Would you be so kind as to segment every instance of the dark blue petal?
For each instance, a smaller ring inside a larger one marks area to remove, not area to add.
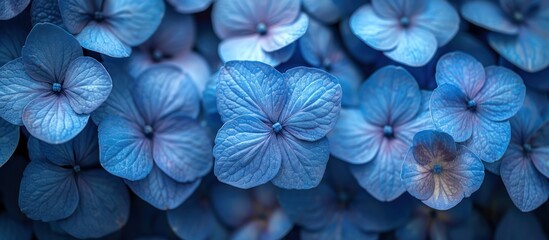
[[[122,228],[127,222],[129,215],[129,207],[130,201],[128,191],[122,180],[109,174],[102,169],[98,170],[84,171],[78,175],[77,180],[80,201],[77,210],[68,218],[64,219],[59,222],[59,226],[70,235],[79,238],[96,238],[104,236]]]
[[[231,227],[238,227],[244,224],[251,217],[254,212],[253,205],[254,203],[251,195],[247,191],[223,184],[219,184],[214,186],[211,191],[211,199],[213,208],[220,219],[223,223]]]
[[[212,2],[214,0],[168,0],[169,3],[174,6],[177,11],[183,13],[193,13],[200,12],[208,8]]]
[[[410,150],[407,155],[402,167],[401,177],[406,187],[406,189],[411,195],[420,200],[426,200],[433,195],[435,188],[435,183],[434,178],[430,164],[420,164],[415,158],[413,152],[415,151]]]
[[[12,18],[16,16],[22,12],[27,6],[30,2],[30,0],[5,0],[1,2],[0,3],[0,20],[7,20]]]
[[[6,64],[0,68],[0,117],[13,124],[19,125],[23,125],[22,118],[24,108],[33,100],[45,94],[52,89],[48,84],[35,81],[29,76],[25,72],[24,66],[22,58],[18,58]]]
[[[214,226],[219,224],[214,214],[208,205],[207,201],[203,201],[200,197],[195,194],[178,207],[172,210],[167,211],[167,218],[171,228],[177,236],[183,239],[208,239],[212,233],[210,232],[214,227]]]
[[[18,126],[10,124],[10,123],[0,118],[0,167],[7,162],[14,152],[18,144],[20,136],[19,137],[20,132]]]
[[[445,84],[453,85],[462,91],[467,97],[472,98],[476,97],[478,93],[485,84],[485,71],[483,65],[470,55],[460,52],[454,52],[443,55],[439,60],[436,67],[436,81],[439,87]]]
[[[263,184],[274,178],[278,173],[280,169],[282,160],[281,159],[282,150],[271,127],[262,122],[258,119],[249,115],[245,115],[234,119],[226,123],[219,131],[215,140],[215,146],[213,152],[215,159],[214,172],[219,180],[228,184],[241,188],[249,188]]]
[[[49,144],[45,142],[39,140],[33,137],[30,139],[36,139],[37,144],[39,149],[40,156],[41,157],[30,159],[34,161],[36,160],[43,159],[43,157],[52,164],[56,165],[59,167],[67,166],[71,166],[71,167],[76,165],[75,158],[75,153],[73,147],[73,142],[71,141],[65,143],[59,144]],[[31,144],[31,140],[29,140],[29,144]]]
[[[450,84],[442,84],[433,91],[430,102],[430,108],[433,121],[435,126],[439,129],[451,135],[456,142],[463,142],[470,138],[478,122],[476,115],[467,108],[467,98],[461,90],[455,86]]]
[[[342,39],[345,47],[348,49],[353,49],[353,51],[349,51],[349,54],[355,59],[365,64],[373,62],[376,58],[380,56],[381,53],[372,48],[361,40],[353,33],[349,22],[349,18],[342,20],[339,25]]]
[[[79,135],[72,140],[73,151],[76,159],[77,164],[82,167],[94,167],[99,166],[99,159],[98,134],[98,130],[96,125],[89,121],[87,125],[82,131]]]
[[[284,73],[289,90],[289,98],[280,116],[280,120],[284,130],[301,140],[314,141],[321,139],[334,127],[341,107],[341,89],[337,78],[321,70],[310,68],[299,67],[291,69]]]
[[[330,225],[325,228],[320,230],[312,231],[305,229],[301,230],[301,238],[305,240],[322,240],[345,239],[356,239],[371,240],[378,239],[378,234],[371,232],[366,232],[362,230],[356,225],[348,221],[345,217],[341,217],[338,221]]]
[[[10,21],[0,21],[0,28],[3,33],[0,37],[0,46],[2,46],[2,50],[0,52],[0,67],[12,60],[13,60],[21,56],[21,50],[25,42],[28,31],[27,26],[21,22],[19,18],[17,18]]]
[[[79,203],[79,198],[77,184],[74,177],[74,173],[72,169],[66,169],[53,165],[48,162],[36,161],[32,161],[27,167],[24,172],[19,193],[19,204],[21,211],[27,215],[30,219],[45,221],[52,221],[66,218],[74,213]]]
[[[306,141],[298,139],[289,134],[276,139],[278,140],[278,146],[280,149],[282,158],[280,169],[277,175],[272,179],[272,183],[276,186],[287,189],[309,189],[317,186],[320,182],[323,176],[329,157],[329,146],[327,138],[323,138],[313,142]]]
[[[36,80],[51,83],[57,82],[62,83],[65,78],[66,72],[71,62],[78,57],[82,56],[82,50],[77,40],[71,35],[56,25],[46,23],[35,25],[29,34],[25,45],[22,49],[22,55],[24,64],[27,74]]]
[[[131,181],[125,180],[126,183],[135,194],[156,208],[162,210],[167,210],[176,208],[180,205],[196,190],[200,183],[200,179],[193,182],[184,183],[180,183],[174,180],[165,174],[158,168],[154,166],[148,175],[143,180]]]
[[[320,184],[318,187],[307,190],[283,190],[279,192],[278,197],[280,204],[284,211],[295,223],[300,225],[309,230],[318,230],[327,227],[334,222],[337,216],[336,201],[336,194],[327,184]]]
[[[137,180],[145,178],[151,171],[153,167],[152,144],[150,140],[146,138],[140,127],[136,124],[122,117],[112,115],[102,120],[98,127],[98,136],[100,151],[100,163],[107,171],[114,175],[130,180]]]
[[[522,239],[525,235],[532,239],[547,239],[547,237],[543,230],[543,228],[539,222],[534,214],[530,213],[522,213],[514,209],[510,208],[508,211],[500,221],[496,229],[494,238],[495,240],[514,239]]]
[[[511,135],[510,125],[508,121],[498,122],[493,122],[483,117],[478,117],[477,120],[475,129],[474,129],[470,139],[465,143],[468,148],[480,157],[483,161],[490,162],[494,162],[500,159],[503,155],[510,141]]]
[[[61,27],[65,28],[61,14],[59,6],[59,0],[33,0],[31,7],[31,16],[32,24],[35,25],[39,23],[51,23]]]
[[[402,196],[391,202],[380,202],[361,189],[356,194],[350,204],[347,214],[349,221],[358,225],[358,227],[365,231],[374,232],[383,232],[392,230],[404,224],[409,221],[412,214],[412,205],[411,198],[407,196]]]
[[[494,49],[507,60],[523,70],[530,72],[537,72],[549,66],[549,51],[545,50],[549,48],[548,36],[539,35],[527,30],[522,30],[519,34],[515,36],[493,33],[488,34],[488,41],[490,45]]]
[[[66,142],[75,137],[86,125],[89,118],[89,114],[78,114],[72,109],[66,97],[67,96],[51,94],[50,95],[42,96],[35,99],[28,104],[23,111],[22,119],[25,126],[31,135],[43,141],[53,144],[58,144]]]
[[[10,217],[7,213],[2,213],[0,216],[0,239],[23,240],[32,240],[32,231],[31,226],[27,224]]]
[[[282,74],[281,74],[269,65],[258,62],[240,62],[236,61],[227,63],[220,71],[217,92],[217,103],[220,114],[224,123],[241,115],[253,115],[265,121],[273,120],[277,121],[286,101],[286,94],[288,88]]]
[[[517,34],[519,31],[519,26],[513,23],[506,15],[506,14],[496,1],[469,1],[462,4],[461,12],[464,18],[468,21],[476,25],[480,26],[489,30],[498,32],[506,34]]]
[[[501,67],[492,66],[486,68],[486,82],[478,94],[474,99],[478,105],[476,109],[481,116],[494,121],[501,121],[506,120],[515,115],[522,106],[526,92],[526,88],[523,83],[521,78],[515,73],[505,68]]]

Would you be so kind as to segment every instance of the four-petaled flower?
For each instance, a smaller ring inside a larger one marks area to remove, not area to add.
[[[351,18],[350,24],[352,30],[360,39],[373,48],[381,51],[388,57],[398,62],[413,66],[423,66],[433,57],[438,47],[444,45],[450,41],[458,31],[459,25],[459,17],[453,6],[444,0],[420,0],[416,1],[406,0],[373,0],[371,4],[363,6],[356,11]]]
[[[74,37],[57,26],[50,24],[37,24],[30,33],[22,50],[22,57],[9,62],[0,69],[0,116],[12,124],[24,125],[31,135],[43,141],[54,144],[67,142],[74,137],[85,127],[91,113],[105,101],[111,92],[112,84],[111,78],[103,66],[92,58],[82,56],[82,49]]]
[[[241,0],[237,1],[231,0],[218,0],[214,5],[212,15],[212,21],[215,32],[223,41],[219,44],[219,55],[223,61],[239,60],[260,61],[275,66],[289,59],[293,53],[295,48],[295,41],[305,34],[308,26],[308,16],[300,12],[300,1],[296,0]]]
[[[352,173],[358,181],[360,185],[376,198],[382,201],[390,201],[401,195],[405,190],[400,178],[401,166],[407,150],[411,144],[414,134],[421,130],[433,128],[427,107],[430,93],[420,91],[417,82],[407,71],[400,67],[388,66],[375,72],[363,85],[361,89],[360,104],[361,110],[351,109],[342,110],[340,118],[333,131],[329,136],[331,153],[342,160],[356,165],[351,165]]]
[[[335,125],[339,113],[341,101],[341,89],[336,78],[321,70],[302,67],[293,68],[282,74],[269,65],[260,62],[232,61],[221,68],[217,90],[217,103],[220,115],[225,124],[218,132],[215,141],[214,153],[215,161],[214,172],[220,181],[242,188],[250,188],[271,181],[275,185],[282,188],[304,189],[315,187],[321,180],[329,157],[328,142],[325,136]]]
[[[513,72],[503,67],[491,66],[484,68],[482,64],[469,55],[459,52],[445,54],[437,63],[436,72],[436,79],[438,86],[433,92],[430,103],[431,114],[434,123],[437,128],[451,135],[456,142],[465,142],[466,146],[485,162],[494,162],[501,158],[510,140],[510,127],[508,119],[515,115],[522,105],[525,95],[525,87],[520,77]]]
[[[484,167],[482,161],[473,153],[465,147],[456,144],[450,135],[446,133],[430,130],[426,130],[418,133],[414,136],[413,143],[403,163],[401,177],[409,193],[420,200],[427,205],[435,209],[442,210],[447,210],[457,205],[464,197],[468,197],[474,192],[480,188],[484,178]]]

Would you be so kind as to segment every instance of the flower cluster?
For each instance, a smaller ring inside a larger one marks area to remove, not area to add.
[[[0,0],[0,239],[244,239],[524,239],[546,239],[549,235],[547,214],[549,194],[549,0],[99,0]]]

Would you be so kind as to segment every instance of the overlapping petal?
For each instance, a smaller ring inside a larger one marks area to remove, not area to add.
[[[479,117],[470,139],[465,144],[469,149],[479,156],[480,159],[487,162],[494,162],[500,159],[503,155],[510,141],[511,135],[509,121],[497,122],[493,122],[483,117]]]
[[[208,8],[210,4],[211,4],[213,0],[168,0],[169,3],[173,5],[178,12],[185,13],[193,13],[202,11]]]
[[[399,43],[395,48],[384,52],[384,55],[395,61],[414,67],[418,67],[426,65],[434,56],[438,46],[436,36],[431,32],[421,28],[409,28],[402,31],[399,37]]]
[[[352,16],[350,22],[351,29],[354,34],[371,47],[375,49],[384,51],[394,49],[400,44],[403,33],[401,29],[399,29],[398,22],[395,20],[386,19],[377,15],[371,5],[365,5],[358,9]]]
[[[263,50],[267,52],[272,52],[277,51],[291,44],[301,37],[306,33],[309,23],[309,19],[305,13],[301,13],[297,19],[293,23],[285,25],[276,25],[269,28],[266,36],[261,39],[261,45]]]
[[[446,1],[433,1],[426,5],[425,11],[418,15],[414,20],[419,27],[426,29],[433,33],[437,41],[438,46],[442,46],[448,43],[456,34],[458,32],[460,20],[459,15],[450,3]]]
[[[470,55],[460,52],[453,52],[444,55],[439,60],[436,67],[436,81],[439,86],[446,84],[453,85],[462,91],[468,98],[474,98],[485,84],[486,76],[483,65]]]
[[[545,51],[543,50],[549,48],[549,42],[546,37],[527,30],[521,30],[518,35],[511,36],[495,33],[488,33],[488,41],[491,47],[507,60],[523,70],[530,72],[537,72],[549,66],[549,51]]]
[[[486,82],[475,99],[478,105],[477,108],[478,114],[488,119],[495,121],[501,121],[506,120],[515,115],[519,110],[523,104],[526,92],[526,89],[520,77],[512,71],[502,67],[491,66],[486,68]]]
[[[430,102],[431,115],[435,126],[439,129],[451,135],[456,142],[463,142],[470,138],[473,133],[473,129],[478,127],[478,117],[467,108],[466,96],[460,89],[453,85],[447,84],[442,84],[433,91]]]
[[[0,118],[0,167],[7,162],[14,152],[18,144],[20,136],[19,135],[19,126],[13,125],[6,121]]]
[[[295,44],[291,44],[275,52],[266,52],[261,47],[260,37],[257,35],[248,35],[244,36],[235,37],[221,41],[219,47],[219,57],[225,62],[243,60],[263,62],[273,66],[279,65],[279,64],[288,60],[295,50]]]
[[[497,2],[487,1],[468,1],[463,4],[461,9],[461,13],[464,18],[474,24],[490,30],[506,34],[517,34],[519,31],[519,26],[513,23],[506,15],[506,14],[500,6],[499,7]]]
[[[7,20],[12,18],[16,16],[22,12],[27,6],[30,2],[30,0],[5,0],[0,3],[0,20]]]
[[[87,49],[105,54],[111,57],[121,58],[130,56],[131,52],[131,46],[127,45],[117,37],[109,27],[99,23],[91,21],[76,35],[76,39],[79,41],[82,47]]]

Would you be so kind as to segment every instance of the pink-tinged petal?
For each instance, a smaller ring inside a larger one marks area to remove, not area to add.
[[[421,200],[426,200],[431,197],[434,191],[435,184],[433,175],[432,170],[429,165],[423,164],[416,160],[414,156],[412,151],[409,151],[404,162],[402,166],[401,178],[404,183],[407,190],[411,195]]]

